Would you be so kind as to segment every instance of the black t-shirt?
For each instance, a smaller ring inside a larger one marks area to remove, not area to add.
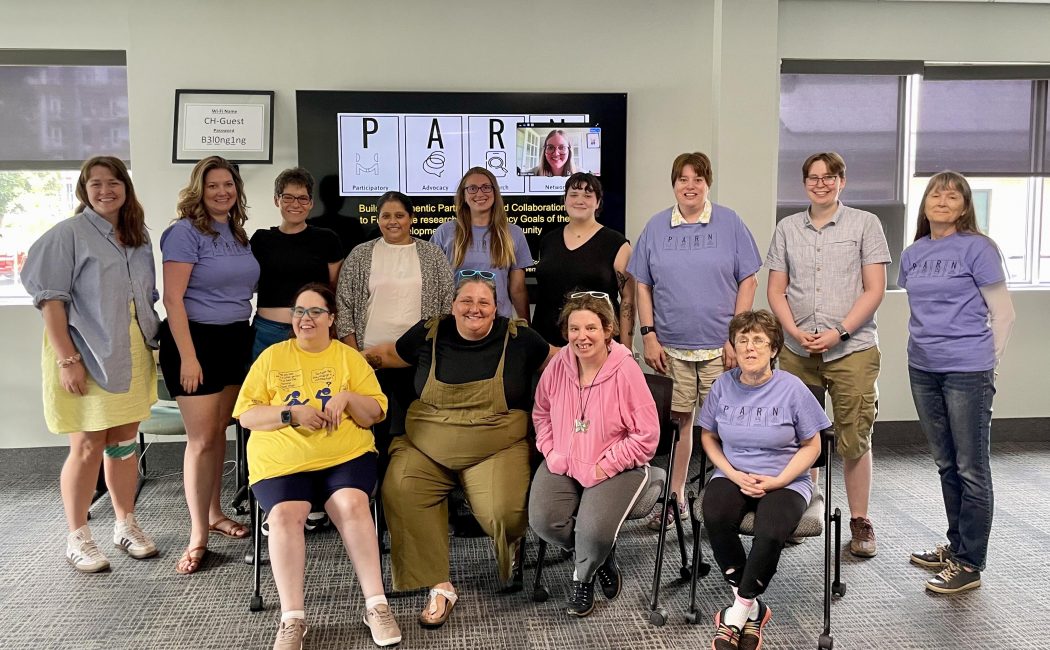
[[[363,228],[358,219],[353,217],[336,214],[334,215],[325,215],[309,218],[308,223],[313,226],[330,230],[336,233],[341,247],[341,259],[345,259],[354,247],[368,240]]]
[[[536,306],[532,323],[534,328],[552,345],[560,347],[567,345],[558,326],[558,317],[568,294],[574,291],[600,291],[608,294],[613,305],[614,314],[619,315],[619,287],[613,265],[618,252],[627,240],[624,235],[608,227],[602,227],[590,239],[577,249],[570,251],[565,246],[562,227],[547,234],[541,239],[536,268]]]
[[[250,243],[251,249],[260,266],[257,306],[263,308],[290,307],[295,294],[304,285],[315,281],[329,285],[329,263],[341,262],[342,258],[338,236],[329,230],[308,225],[303,231],[293,234],[282,233],[277,226],[266,229],[259,229],[251,236]]]
[[[497,369],[509,320],[504,317],[497,317],[490,333],[479,341],[469,341],[459,334],[452,316],[440,321],[437,339],[437,379],[447,384],[459,384],[492,378]],[[516,335],[508,340],[503,380],[506,400],[510,409],[531,410],[533,396],[533,377],[549,355],[549,346],[535,331],[519,323]],[[414,381],[416,397],[420,396],[430,371],[432,352],[432,341],[426,340],[427,331],[424,320],[409,329],[395,344],[398,355],[416,368]]]

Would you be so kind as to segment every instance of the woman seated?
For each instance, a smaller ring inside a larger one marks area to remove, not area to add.
[[[390,533],[394,590],[406,590],[430,587],[428,603],[419,617],[421,625],[435,628],[445,623],[458,598],[451,581],[448,551],[448,495],[461,484],[473,513],[486,534],[493,538],[501,583],[509,584],[516,550],[526,530],[526,495],[530,478],[529,449],[526,437],[534,374],[544,366],[552,350],[540,336],[521,322],[496,316],[497,302],[493,273],[468,269],[458,273],[451,318],[445,316],[418,323],[396,341],[364,350],[373,367],[415,367],[414,387],[418,398],[408,407],[405,435],[392,440],[382,493]]]
[[[401,633],[388,607],[381,574],[378,545],[368,502],[376,487],[376,449],[369,427],[383,418],[387,402],[370,368],[358,352],[331,338],[335,320],[335,296],[325,284],[312,283],[297,291],[291,311],[294,339],[269,346],[252,365],[233,410],[243,426],[253,430],[246,449],[251,487],[263,508],[268,512],[270,560],[281,603],[282,615],[274,648],[300,648],[307,630],[304,611],[305,521],[312,508],[325,510],[338,529],[352,561],[365,598],[364,623],[370,628],[373,640],[380,647],[400,642]]]
[[[548,542],[575,552],[575,568],[567,612],[571,615],[585,617],[593,611],[595,574],[607,599],[616,598],[622,586],[613,551],[619,528],[649,482],[649,464],[659,440],[659,423],[655,404],[642,372],[628,348],[613,340],[617,321],[608,295],[600,292],[571,293],[558,321],[569,346],[558,351],[538,384],[533,413],[538,448],[545,458],[533,480],[529,504],[529,522],[536,534]]]
[[[759,598],[775,573],[783,545],[797,526],[809,502],[814,487],[808,470],[820,454],[820,431],[831,424],[809,389],[794,375],[772,368],[784,341],[780,324],[768,310],[745,311],[731,319],[728,339],[734,346],[738,367],[722,375],[715,382],[699,416],[703,449],[717,468],[703,493],[703,517],[715,559],[736,597],[732,605],[715,613],[716,634],[712,643],[713,650],[760,647],[762,630],[773,614]],[[746,553],[739,537],[740,523],[748,512],[754,512],[754,538],[750,553]]]

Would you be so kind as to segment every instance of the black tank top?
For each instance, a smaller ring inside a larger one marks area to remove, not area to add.
[[[574,291],[600,291],[609,294],[615,316],[619,316],[619,297],[618,284],[613,264],[620,249],[627,240],[624,235],[604,225],[590,239],[577,249],[570,251],[564,246],[564,226],[547,234],[541,239],[535,277],[537,282],[536,307],[532,325],[551,345],[563,346],[567,344],[557,324],[558,316],[567,296]]]

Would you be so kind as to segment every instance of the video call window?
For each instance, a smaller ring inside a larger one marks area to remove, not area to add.
[[[576,172],[587,172],[597,175],[601,175],[601,128],[583,124],[549,123],[518,123],[517,128],[516,165],[518,176],[568,176]]]

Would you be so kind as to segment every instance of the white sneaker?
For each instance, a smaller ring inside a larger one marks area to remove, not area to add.
[[[84,573],[94,573],[110,569],[110,563],[92,538],[90,530],[86,525],[67,535],[66,559],[77,570]]]
[[[402,638],[400,629],[387,604],[380,604],[366,611],[363,622],[370,629],[373,640],[376,645],[382,647],[396,644],[400,642]]]
[[[114,545],[128,553],[132,558],[139,559],[148,558],[157,555],[158,551],[153,541],[138,525],[133,513],[129,513],[124,521],[116,521],[114,526],[113,539]]]

